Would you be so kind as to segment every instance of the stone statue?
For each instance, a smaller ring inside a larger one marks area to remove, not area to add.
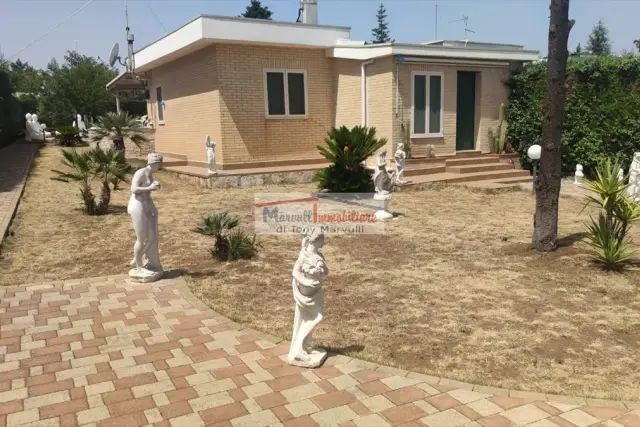
[[[398,146],[394,156],[395,160],[396,168],[396,172],[395,179],[396,183],[401,185],[408,183],[401,178],[405,169],[406,157],[406,153],[404,150],[404,144],[400,143]]]
[[[129,272],[129,276],[136,281],[145,282],[151,282],[161,279],[163,272],[159,257],[158,234],[158,211],[151,197],[151,192],[160,189],[160,183],[154,180],[152,174],[160,169],[164,158],[159,153],[149,153],[148,158],[148,165],[136,171],[131,180],[131,195],[128,205],[127,213],[131,216],[136,236],[136,241],[134,247],[134,257],[131,263],[132,268]]]
[[[632,162],[629,171],[629,186],[627,189],[627,193],[630,198],[636,202],[640,202],[640,152],[634,153]]]
[[[26,121],[25,124],[25,140],[27,141],[31,141],[31,123],[32,117],[31,113],[27,113],[25,116]]]
[[[205,145],[207,150],[208,166],[208,170],[210,175],[216,174],[215,151],[216,143],[207,135],[205,139]]]
[[[38,118],[36,114],[27,113],[25,116],[26,121],[25,134],[25,139],[28,141],[45,141],[46,137],[50,137],[51,133],[45,131],[46,125],[38,123]]]
[[[82,117],[80,114],[77,114],[77,118],[76,116],[77,121],[76,121],[78,129],[82,132],[86,131],[87,129]]]
[[[327,356],[326,350],[312,348],[312,334],[314,329],[323,319],[324,297],[323,285],[328,274],[328,270],[322,250],[324,243],[324,234],[320,228],[314,228],[303,234],[301,249],[297,260],[294,265],[292,284],[295,309],[292,338],[287,360],[289,364],[309,368],[315,368],[321,366]]]
[[[380,154],[373,178],[375,190],[374,200],[381,202],[382,204],[375,215],[378,220],[385,220],[393,218],[393,216],[388,209],[389,202],[392,196],[391,192],[393,188],[393,181],[387,172],[386,151]]]
[[[574,184],[579,185],[581,185],[583,177],[584,177],[583,168],[584,167],[580,164],[577,164],[576,166],[576,170],[574,180]]]
[[[617,175],[618,181],[623,182],[624,178],[624,170],[621,168],[620,168]]]
[[[435,149],[435,145],[431,144],[427,144],[429,145],[426,145],[426,152],[427,150],[426,156],[430,158],[432,158],[436,156]]]

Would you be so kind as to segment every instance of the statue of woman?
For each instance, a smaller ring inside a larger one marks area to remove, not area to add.
[[[396,168],[396,172],[395,179],[398,184],[406,184],[407,182],[402,179],[404,173],[406,160],[406,154],[404,150],[404,144],[400,143],[398,146],[394,156],[395,160]]]
[[[143,282],[150,282],[162,278],[163,270],[159,258],[158,235],[158,211],[151,197],[151,192],[160,189],[160,183],[154,180],[152,174],[160,169],[164,158],[159,153],[149,153],[148,158],[148,165],[136,171],[131,182],[131,195],[128,205],[127,213],[131,216],[136,236],[136,241],[134,245],[134,257],[131,263],[132,269],[129,273],[130,277]]]
[[[211,136],[206,136],[205,140],[205,144],[207,151],[208,164],[208,168],[209,174],[216,174],[215,155],[215,149],[216,143],[209,137]]]
[[[293,278],[292,283],[295,310],[292,339],[288,359],[288,363],[293,365],[310,368],[319,367],[327,357],[327,351],[320,349],[313,349],[312,344],[312,333],[315,328],[323,319],[324,296],[323,287],[324,281],[328,274],[328,269],[322,251],[324,243],[324,234],[319,228],[315,228],[309,232],[303,235],[301,251],[292,271]]]

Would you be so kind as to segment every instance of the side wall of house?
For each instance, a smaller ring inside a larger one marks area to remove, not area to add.
[[[393,69],[394,65],[391,57],[376,59],[374,63],[366,66],[367,84],[367,127],[376,127],[376,136],[378,139],[387,138],[387,144],[379,152],[387,151],[387,158],[392,160],[393,156],[394,141],[393,138],[394,116],[393,81]],[[368,163],[376,163],[371,158]]]
[[[362,85],[360,61],[345,59],[332,59],[333,65],[333,78],[334,98],[333,102],[335,114],[334,121],[334,125],[337,127],[345,126],[351,128],[358,125],[362,125]]]
[[[322,160],[316,147],[322,142],[334,119],[333,88],[333,73],[331,61],[322,49],[283,48],[226,44],[217,46],[217,67],[220,90],[220,103],[222,138],[222,148],[225,165],[244,163],[248,166],[261,166],[269,162]],[[265,118],[265,84],[264,69],[305,69],[307,82],[308,118]]]
[[[218,142],[216,149],[216,163],[222,163],[224,153],[220,144],[222,136],[220,122],[218,76],[216,72],[216,46],[210,46],[152,70],[149,88],[150,93],[149,108],[149,117],[153,118],[155,129],[155,148],[158,152],[186,156],[190,162],[206,164],[207,156],[205,145],[205,138],[208,134],[214,141]],[[159,85],[162,89],[162,96],[165,102],[164,113],[164,125],[158,121],[158,105],[156,97],[156,89]]]
[[[412,109],[412,72],[434,72],[443,73],[444,77],[443,82],[444,100],[443,109],[444,118],[443,137],[423,138],[412,138],[413,153],[417,155],[423,155],[425,151],[425,144],[431,144],[435,145],[436,156],[453,155],[456,151],[457,71],[472,71],[477,73],[476,82],[475,139],[475,149],[485,153],[489,152],[488,130],[497,126],[500,104],[508,102],[508,88],[505,83],[508,77],[509,70],[505,68],[474,66],[453,66],[434,63],[430,64],[405,64],[397,66],[398,92],[400,96],[398,102],[398,120],[394,120],[393,129],[394,138],[398,141],[402,138],[402,122],[411,119]],[[395,98],[393,103],[395,111]]]

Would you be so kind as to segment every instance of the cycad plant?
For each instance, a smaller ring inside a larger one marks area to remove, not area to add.
[[[110,185],[113,185],[115,191],[119,182],[126,182],[127,175],[131,170],[124,157],[124,153],[113,148],[107,150],[103,150],[99,148],[94,148],[86,153],[90,160],[93,166],[93,174],[100,182],[102,186],[99,207],[102,214],[106,214],[109,208],[111,196],[111,190]]]
[[[107,138],[112,141],[121,138],[122,140],[129,139],[139,148],[142,143],[147,142],[147,138],[142,135],[141,131],[137,124],[136,119],[131,116],[126,112],[115,113],[110,112],[99,118],[97,126],[93,131],[92,141],[99,143],[102,139]]]
[[[91,160],[85,153],[81,153],[74,149],[62,150],[62,163],[70,170],[66,172],[55,170],[51,170],[57,175],[51,179],[67,183],[72,182],[76,182],[80,184],[80,196],[83,201],[85,213],[89,215],[95,215],[99,213],[98,205],[96,204],[95,197],[91,190],[90,183],[93,176],[93,165]]]
[[[370,172],[366,169],[363,163],[369,157],[373,155],[388,143],[386,138],[376,139],[376,129],[358,126],[350,129],[343,126],[339,128],[332,128],[325,140],[326,147],[318,146],[321,155],[333,164],[318,172],[314,178],[320,189],[338,193],[351,192],[368,192],[373,191],[374,187]]]
[[[225,211],[203,216],[200,226],[195,227],[192,231],[206,236],[211,236],[215,238],[214,248],[210,251],[212,256],[221,261],[232,261],[240,259],[249,259],[255,256],[261,246],[256,240],[256,236],[248,234],[241,230],[237,229],[241,222],[240,218],[231,215]]]
[[[80,145],[83,141],[78,128],[73,126],[63,126],[56,129],[57,133],[55,137],[56,142],[61,146],[70,147]]]
[[[600,263],[605,268],[609,270],[621,270],[627,265],[633,256],[633,252],[630,247],[631,243],[629,232],[632,224],[640,219],[640,206],[636,204],[627,196],[626,191],[628,187],[624,179],[617,177],[621,166],[621,162],[608,159],[596,168],[596,180],[585,182],[586,188],[595,194],[587,196],[588,202],[586,206],[594,204],[601,208],[597,220],[591,217],[591,222],[587,226],[589,237],[588,243],[590,247],[590,253],[596,262]]]

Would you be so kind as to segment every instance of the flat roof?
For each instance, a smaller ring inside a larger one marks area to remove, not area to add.
[[[145,84],[143,80],[136,78],[132,78],[130,74],[126,70],[117,76],[106,84],[106,88],[110,90],[141,90],[145,88]]]

